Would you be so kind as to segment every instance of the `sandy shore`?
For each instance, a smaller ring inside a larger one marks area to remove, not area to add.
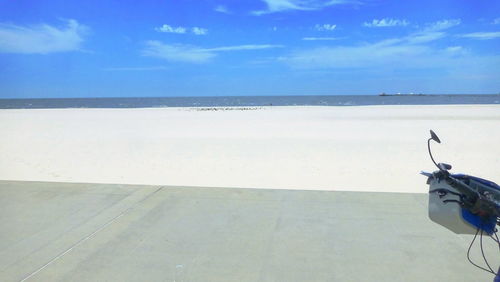
[[[442,144],[434,146],[436,159],[454,165],[454,171],[472,174],[500,182],[500,105],[440,105],[434,106],[301,107],[268,107],[249,110],[200,110],[184,108],[140,109],[67,109],[33,110],[0,110],[0,179],[48,181],[201,186],[367,191],[426,192],[425,177],[418,175],[420,170],[433,170],[433,166],[427,154],[426,141],[429,129],[434,129],[442,139]]]

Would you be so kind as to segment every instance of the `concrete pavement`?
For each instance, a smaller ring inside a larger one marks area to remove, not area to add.
[[[309,191],[121,185],[0,181],[0,281],[281,281],[493,281],[493,276],[476,269],[467,262],[466,252],[472,236],[458,236],[431,222],[427,217],[427,196],[422,194]],[[497,248],[487,240],[485,247],[494,266],[499,264]],[[472,257],[478,262],[482,262],[476,249]]]

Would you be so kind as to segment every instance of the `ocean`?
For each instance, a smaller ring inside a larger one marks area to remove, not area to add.
[[[169,107],[248,107],[271,106],[356,106],[379,105],[440,105],[463,104],[500,104],[500,94],[490,95],[462,95],[390,95],[386,96],[368,95],[302,96],[236,96],[202,97],[159,97],[125,98],[55,98],[33,99],[0,99],[0,109],[40,109],[63,108],[146,108]]]

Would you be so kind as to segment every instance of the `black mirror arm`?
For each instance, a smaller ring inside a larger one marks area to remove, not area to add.
[[[430,147],[430,141],[435,139],[431,138],[433,137],[429,138],[427,142],[428,144],[428,150],[430,157],[432,161],[439,170],[441,170],[441,169],[437,163],[435,161],[432,155]]]

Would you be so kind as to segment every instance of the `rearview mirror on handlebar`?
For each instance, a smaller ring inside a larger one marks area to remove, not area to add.
[[[441,143],[440,139],[439,138],[432,129],[431,131],[430,129],[431,139],[433,140],[437,142],[437,143]]]

